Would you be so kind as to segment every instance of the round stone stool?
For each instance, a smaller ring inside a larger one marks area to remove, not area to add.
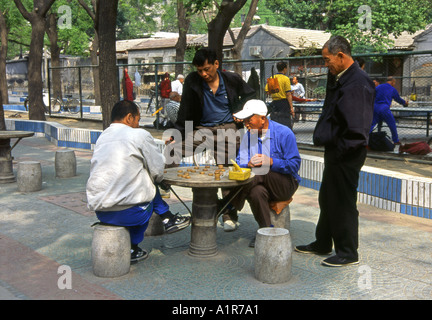
[[[270,209],[271,217],[270,215],[271,220],[271,224],[276,228],[286,228],[284,229],[290,230],[290,209],[288,204],[278,215],[274,210]]]
[[[275,284],[287,282],[291,278],[292,256],[292,246],[290,234],[288,230],[283,228],[262,228],[257,231],[255,246],[255,254],[254,258],[255,266],[255,276],[260,282],[271,284]]]
[[[24,161],[18,163],[17,180],[18,190],[22,192],[31,192],[38,191],[42,189],[42,173],[41,166],[40,162],[36,161]]]
[[[76,174],[76,161],[75,152],[72,150],[58,150],[55,154],[55,165],[56,177],[62,178],[66,178],[75,176]]]
[[[149,221],[149,224],[145,232],[145,236],[156,236],[163,235],[165,232],[164,226],[162,222],[162,220],[158,214],[154,213],[153,213]]]
[[[105,277],[109,278],[114,277],[119,277],[130,272],[131,247],[129,231],[124,227],[101,225],[95,225],[94,230],[92,244],[92,265],[94,274],[99,277]]]

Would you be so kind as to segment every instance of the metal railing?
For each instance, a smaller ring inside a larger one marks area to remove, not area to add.
[[[430,114],[432,110],[432,50],[417,52],[393,52],[382,54],[357,54],[353,58],[362,58],[365,62],[365,70],[372,79],[376,79],[381,82],[385,82],[388,76],[393,76],[396,80],[396,87],[402,98],[410,101],[409,108],[405,109],[401,106],[393,105],[395,117],[397,121],[400,138],[409,140],[424,139],[429,136]],[[299,143],[311,143],[313,129],[320,113],[320,104],[325,97],[327,69],[321,56],[300,56],[268,59],[240,60],[236,61],[230,60],[223,61],[222,68],[228,71],[236,71],[236,66],[240,66],[242,78],[248,82],[253,68],[257,72],[259,79],[258,98],[268,102],[272,99],[266,95],[264,88],[267,78],[271,76],[271,69],[279,61],[285,61],[288,65],[288,77],[296,76],[305,89],[305,97],[311,99],[318,99],[318,101],[299,104],[295,104],[299,109],[299,117],[293,126]],[[61,89],[63,94],[71,94],[80,101],[80,117],[85,118],[88,114],[97,113],[99,107],[94,103],[95,89],[93,78],[93,69],[98,66],[79,66],[50,68],[48,83],[50,95],[53,99],[52,69],[61,69]],[[150,100],[150,90],[154,88],[156,95],[156,109],[161,103],[158,86],[165,72],[169,73],[172,81],[175,80],[174,68],[178,64],[183,64],[184,77],[194,69],[190,62],[162,62],[156,63],[118,65],[118,79],[113,80],[118,82],[121,97],[121,84],[123,68],[128,67],[128,74],[134,82],[136,70],[141,76],[141,84],[134,87],[137,102],[145,104]],[[383,130],[388,130],[385,125]]]

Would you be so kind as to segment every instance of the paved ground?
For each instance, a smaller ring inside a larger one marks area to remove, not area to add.
[[[258,306],[258,312],[262,315],[286,308],[283,303],[275,303],[270,311],[265,302],[269,300],[432,300],[432,221],[382,210],[366,205],[359,205],[360,215],[360,265],[343,268],[330,268],[319,265],[323,257],[292,253],[292,278],[284,284],[271,285],[258,282],[254,275],[254,250],[247,246],[256,231],[256,225],[248,205],[240,214],[240,229],[228,234],[219,225],[217,236],[219,252],[217,256],[207,259],[199,259],[188,255],[190,228],[175,234],[145,238],[141,246],[151,251],[148,259],[132,266],[129,274],[118,278],[100,278],[93,275],[91,261],[92,223],[97,221],[95,215],[86,208],[85,185],[88,177],[91,151],[75,150],[78,167],[77,177],[63,179],[55,178],[54,155],[58,149],[43,138],[24,138],[13,150],[15,167],[19,161],[36,160],[41,162],[43,174],[43,190],[31,193],[22,193],[17,190],[17,183],[0,184],[0,299],[21,300],[170,300],[160,310],[161,314],[171,315],[182,302],[184,307],[198,305],[197,300],[208,300],[231,305],[239,301]],[[290,232],[293,245],[309,243],[314,240],[314,231],[318,216],[317,191],[301,187],[297,192],[291,205],[291,225]],[[175,187],[176,191],[190,208],[192,195],[190,189]],[[171,197],[168,201],[173,211],[187,214],[186,210],[177,199]],[[209,301],[203,304],[217,308]]]
[[[216,257],[204,260],[191,257],[187,254],[190,235],[190,228],[175,234],[146,238],[141,245],[151,251],[149,259],[132,267],[128,275],[114,279],[98,278],[92,274],[91,259],[92,222],[97,221],[93,213],[87,210],[85,200],[85,184],[88,174],[91,152],[76,151],[78,163],[78,176],[66,179],[56,179],[53,167],[55,147],[41,138],[28,138],[19,143],[14,153],[16,162],[31,159],[41,161],[43,168],[43,190],[33,193],[18,193],[16,183],[1,185],[0,207],[0,242],[1,246],[0,283],[0,294],[3,299],[146,299],[154,300],[207,299],[227,300],[310,299],[432,299],[432,249],[430,245],[432,238],[432,222],[424,219],[406,216],[361,205],[360,232],[361,266],[338,269],[333,269],[320,266],[321,257],[293,253],[292,278],[288,283],[277,285],[268,285],[258,282],[254,276],[254,250],[247,246],[256,230],[256,225],[248,207],[242,211],[239,231],[224,234],[222,228],[218,228],[219,253]],[[293,244],[302,244],[313,240],[313,234],[318,215],[317,192],[310,189],[300,188],[291,206],[292,220],[290,229]],[[72,289],[61,289],[60,266],[69,266],[72,271]],[[190,207],[191,192],[184,188],[175,188]],[[176,199],[168,199],[172,209],[183,213],[187,212]]]

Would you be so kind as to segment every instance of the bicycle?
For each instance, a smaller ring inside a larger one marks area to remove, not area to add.
[[[152,114],[155,110],[155,102],[152,101],[155,99],[155,91],[154,89],[150,89],[150,97],[149,101],[147,105],[147,108],[145,112],[147,114]]]
[[[74,114],[78,113],[80,110],[80,104],[79,100],[72,97],[72,95],[65,95],[66,99],[65,103],[60,97],[59,97],[51,99],[51,111],[54,112],[58,113],[61,111],[70,112],[68,113]]]
[[[45,113],[49,113],[48,107],[47,106],[48,94],[44,92],[43,95],[43,99],[44,103],[43,108],[44,106],[44,111]],[[29,99],[27,96],[24,101],[24,107],[26,111],[29,111]]]

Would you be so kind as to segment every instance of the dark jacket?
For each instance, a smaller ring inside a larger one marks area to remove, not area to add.
[[[313,141],[315,145],[331,149],[335,149],[336,154],[339,157],[356,150],[361,147],[366,147],[368,143],[369,133],[373,115],[375,92],[375,86],[367,74],[358,67],[357,63],[353,63],[345,72],[337,82],[335,77],[329,73],[327,81],[326,97],[324,103],[323,110],[315,128],[313,136]]]
[[[174,126],[184,134],[185,121],[193,121],[193,129],[200,125],[200,123],[203,113],[204,98],[203,97],[203,81],[197,72],[192,72],[185,79],[183,87],[183,92],[177,119],[176,125]],[[225,84],[231,113],[235,113],[241,110],[245,102],[253,98],[256,91],[253,89],[236,73],[220,71]]]

